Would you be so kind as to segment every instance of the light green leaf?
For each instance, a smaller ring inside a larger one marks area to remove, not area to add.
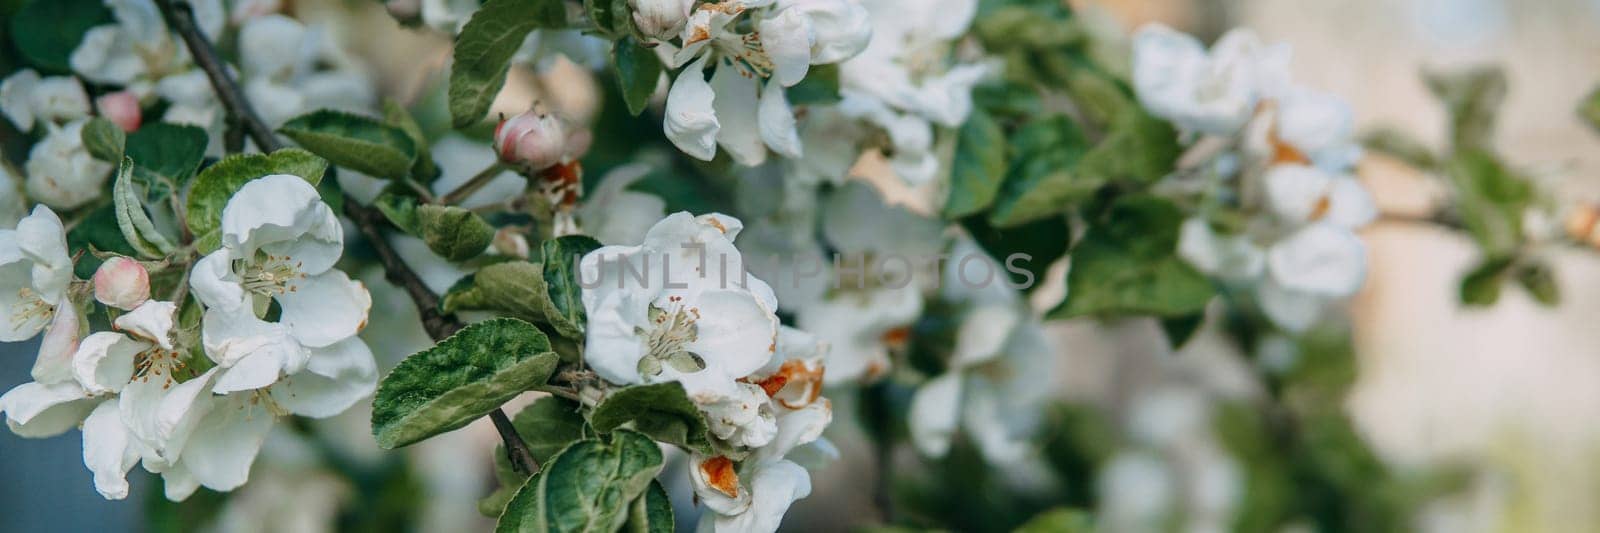
[[[674,531],[674,515],[669,495],[658,480],[652,482],[646,492],[633,500],[629,507],[629,514],[624,528],[631,533],[670,533]]]
[[[119,228],[125,240],[142,256],[148,259],[158,259],[164,257],[175,249],[172,241],[158,231],[144,209],[142,201],[144,196],[133,183],[134,162],[129,158],[124,158],[118,169],[113,186],[113,193],[116,216]]]
[[[631,37],[626,37],[613,44],[612,51],[613,56],[612,67],[619,84],[623,98],[630,114],[639,115],[646,107],[659,82],[664,67],[654,52],[641,46]]]
[[[457,36],[453,56],[453,63],[448,91],[449,107],[454,127],[463,128],[482,120],[505,81],[512,57],[531,31],[540,28],[558,28],[566,25],[565,3],[561,0],[486,0]]]
[[[949,195],[944,206],[945,218],[960,218],[988,208],[994,201],[1004,180],[1007,166],[1005,136],[999,125],[984,111],[975,109],[959,131],[954,158],[951,164],[951,179]]]
[[[1066,508],[1057,508],[1040,513],[1016,530],[1016,533],[1091,533],[1095,530],[1093,518],[1090,514],[1082,510]]]
[[[385,122],[389,125],[400,130],[410,138],[415,149],[416,157],[411,169],[411,177],[421,183],[426,184],[431,183],[442,173],[433,160],[429,143],[419,124],[414,117],[404,106],[393,100],[385,100],[384,105]]]
[[[382,193],[373,201],[373,205],[394,225],[399,229],[411,235],[419,234],[416,211],[418,205],[416,197],[406,194],[396,192],[391,188]]]
[[[524,532],[611,532],[623,527],[630,515],[629,503],[647,492],[663,465],[663,457],[657,444],[649,438],[633,431],[621,430],[612,434],[609,442],[593,439],[575,443],[553,457],[540,473],[523,486],[507,506],[496,528],[497,533]]]
[[[300,176],[313,185],[319,184],[327,167],[327,161],[301,149],[287,148],[268,154],[239,154],[231,155],[206,168],[196,177],[188,194],[186,205],[186,220],[192,234],[198,239],[205,239],[219,228],[222,211],[233,194],[247,182],[269,175],[284,174]],[[201,252],[209,252],[212,248],[201,247]]]
[[[520,411],[511,420],[518,434],[527,445],[536,463],[545,464],[557,453],[584,438],[586,426],[579,404],[563,398],[548,396],[537,400]],[[501,484],[493,493],[479,502],[479,512],[491,517],[500,517],[506,505],[529,476],[515,471],[503,445],[497,445],[494,457],[496,477]]]
[[[543,264],[543,277],[549,293],[548,299],[551,305],[547,312],[552,322],[563,335],[581,337],[586,319],[582,298],[582,288],[578,285],[577,264],[581,257],[601,247],[601,243],[590,237],[581,235],[570,235],[544,241],[541,245]]]
[[[1208,279],[1176,255],[1179,228],[1184,215],[1170,200],[1148,195],[1133,195],[1118,199],[1098,222],[1093,225],[1071,254],[1072,261],[1067,280],[1068,292],[1066,299],[1048,314],[1049,318],[1068,318],[1089,315],[1101,316],[1146,315],[1168,318],[1187,316],[1200,312],[1213,295],[1214,289]]]
[[[1591,127],[1600,133],[1600,88],[1595,88],[1580,104],[1578,111],[1580,117]]]
[[[665,382],[656,384],[630,387],[615,391],[597,406],[590,417],[591,424],[598,432],[607,433],[629,424],[634,429],[656,440],[698,451],[708,451],[710,447],[706,423],[703,416],[678,382]]]
[[[391,179],[403,179],[409,175],[413,162],[417,157],[417,148],[411,137],[403,130],[368,117],[324,109],[296,117],[278,129],[308,151],[326,159],[333,164],[376,177]]]
[[[813,105],[824,105],[836,103],[841,100],[840,91],[840,72],[837,64],[812,65],[806,75],[801,81],[792,86],[785,89],[786,98],[792,106]]]
[[[1510,273],[1514,264],[1514,258],[1510,256],[1497,256],[1484,259],[1462,278],[1459,288],[1459,299],[1463,305],[1479,307],[1492,305],[1498,301],[1503,283]]]
[[[1546,306],[1554,306],[1560,304],[1560,290],[1553,270],[1546,264],[1534,262],[1521,265],[1516,274],[1517,282],[1523,286],[1535,300]]]
[[[1508,83],[1504,71],[1498,66],[1486,66],[1446,72],[1424,72],[1423,77],[1428,87],[1445,105],[1450,117],[1450,138],[1453,151],[1482,150],[1490,149],[1497,112],[1506,97]]]
[[[1367,149],[1394,157],[1419,169],[1430,169],[1438,164],[1438,159],[1426,144],[1407,133],[1394,128],[1379,128],[1362,136],[1361,143]]]
[[[85,124],[81,131],[81,139],[85,147],[91,155],[97,159],[108,162],[118,163],[122,161],[126,137],[125,131],[110,121],[100,117],[93,117]]]
[[[1456,194],[1456,207],[1467,230],[1488,255],[1513,255],[1523,239],[1522,222],[1524,212],[1534,199],[1532,184],[1505,167],[1496,157],[1486,151],[1470,150],[1455,154],[1455,158],[1447,164],[1446,169]]]
[[[386,450],[405,446],[463,426],[497,408],[515,396],[544,384],[556,368],[558,359],[544,333],[532,324],[512,318],[498,318],[472,324],[434,346],[406,358],[381,381],[373,400],[372,427],[376,442]]]
[[[10,33],[20,55],[30,63],[49,73],[67,73],[71,71],[70,57],[88,30],[99,25],[113,22],[112,14],[101,0],[35,0],[23,6],[10,21]]]
[[[441,303],[442,310],[448,313],[471,310],[496,312],[533,322],[546,322],[545,310],[547,306],[539,302],[549,299],[541,264],[522,261],[508,261],[482,267],[479,271],[465,278],[443,296]]]
[[[428,204],[417,206],[415,213],[418,236],[422,238],[431,250],[443,257],[452,261],[463,261],[481,255],[490,244],[495,230],[479,215],[461,207]]]

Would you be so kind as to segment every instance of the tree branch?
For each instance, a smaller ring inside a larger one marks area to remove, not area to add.
[[[186,0],[155,0],[169,28],[178,33],[191,53],[197,66],[205,72],[219,100],[230,117],[263,151],[273,152],[286,146],[253,109],[213,45],[199,29],[191,6]],[[448,337],[463,327],[458,320],[441,312],[438,297],[400,257],[384,237],[381,228],[385,220],[375,209],[362,205],[347,195],[344,199],[345,212],[376,251],[385,270],[387,279],[404,289],[418,308],[425,330],[435,342]],[[490,413],[490,417],[505,444],[513,466],[524,473],[532,473],[539,469],[529,450],[502,409],[497,409]]]

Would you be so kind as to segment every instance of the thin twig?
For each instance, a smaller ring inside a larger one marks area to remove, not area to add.
[[[503,163],[498,161],[479,172],[467,181],[438,199],[438,203],[444,205],[455,205],[480,189],[509,168]]]
[[[198,29],[191,6],[184,0],[155,0],[168,26],[180,35],[198,66],[205,72],[218,98],[233,121],[266,153],[286,147],[255,111],[228,72],[216,49]],[[436,342],[448,337],[463,327],[458,320],[441,312],[438,304],[439,298],[400,257],[384,237],[380,228],[384,220],[380,213],[346,195],[344,199],[345,211],[377,253],[389,280],[405,290],[419,310],[425,330]],[[532,473],[538,469],[526,444],[517,433],[502,408],[490,412],[490,417],[506,446],[513,465],[525,473]]]

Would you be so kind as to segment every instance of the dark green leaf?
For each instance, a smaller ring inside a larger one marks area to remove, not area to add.
[[[1457,153],[1447,167],[1448,174],[1455,188],[1457,209],[1466,228],[1484,251],[1490,255],[1511,255],[1522,240],[1522,220],[1525,210],[1533,201],[1534,192],[1531,184],[1502,165],[1500,161],[1488,152],[1471,150]]]
[[[1459,289],[1459,295],[1461,303],[1468,306],[1489,306],[1497,302],[1500,295],[1502,283],[1509,274],[1514,264],[1514,259],[1509,256],[1499,256],[1485,259],[1476,266],[1463,277]]]
[[[1213,295],[1214,289],[1208,279],[1175,255],[1179,226],[1184,218],[1182,212],[1168,200],[1149,195],[1134,195],[1118,199],[1099,222],[1093,225],[1073,251],[1066,299],[1048,314],[1052,318],[1067,318],[1081,316],[1151,315],[1168,318],[1186,316],[1200,312]]]
[[[643,112],[657,87],[663,66],[654,52],[641,46],[631,37],[626,37],[613,44],[612,51],[613,56],[612,67],[619,84],[623,98],[630,114],[637,115]]]
[[[1001,229],[990,226],[982,214],[963,219],[961,223],[985,251],[1001,264],[1013,285],[1029,291],[1038,286],[1038,282],[1055,262],[1065,255],[1069,247],[1072,233],[1066,218],[1062,216],[1050,217],[1011,228]]]
[[[113,185],[113,194],[115,210],[118,226],[124,237],[125,242],[129,243],[140,255],[147,259],[161,259],[176,248],[172,241],[158,231],[144,209],[142,200],[144,196],[133,183],[134,164],[131,158],[124,158],[118,169]]]
[[[461,427],[499,407],[514,396],[545,384],[559,362],[545,335],[534,325],[513,318],[497,318],[472,324],[434,346],[406,358],[381,381],[373,400],[372,426],[375,439],[382,448],[390,449],[411,444]]]
[[[674,531],[674,513],[668,494],[659,481],[653,481],[645,493],[636,498],[629,506],[629,514],[624,529],[631,533],[670,533]]]
[[[689,399],[682,386],[676,382],[665,382],[657,384],[628,387],[614,392],[600,403],[591,414],[590,422],[596,430],[605,433],[631,423],[632,428],[645,434],[656,440],[685,447],[692,450],[705,451],[709,449],[710,443],[707,433],[707,425],[697,406]]]
[[[961,218],[988,208],[994,201],[1004,180],[1007,167],[1006,139],[999,125],[984,111],[974,109],[958,133],[956,151],[951,166],[950,190],[944,208],[944,216],[948,218]]]
[[[560,397],[549,396],[537,400],[520,411],[511,420],[518,434],[527,445],[536,463],[545,464],[557,453],[584,438],[586,423],[581,413],[581,407],[575,402]],[[479,502],[479,511],[487,516],[498,517],[504,511],[506,504],[530,476],[515,472],[503,445],[498,445],[494,456],[497,478],[501,484],[492,494]]]
[[[1170,346],[1175,350],[1182,348],[1204,324],[1204,313],[1194,313],[1196,314],[1161,319],[1160,324],[1167,337]]]
[[[483,119],[506,79],[511,60],[530,32],[539,28],[558,28],[566,25],[566,8],[563,0],[487,0],[462,29],[456,40],[448,91],[449,107],[454,127],[459,128],[470,126]]]
[[[376,177],[391,179],[403,179],[409,175],[418,151],[414,141],[406,131],[371,118],[332,110],[319,110],[294,118],[278,129],[307,150],[324,158],[333,164]]]
[[[26,4],[10,21],[11,35],[21,56],[34,66],[51,73],[67,73],[71,71],[70,56],[79,45],[85,33],[93,27],[113,21],[111,11],[99,0],[35,0]]]
[[[93,117],[85,124],[81,131],[81,139],[85,147],[91,155],[97,159],[108,162],[118,163],[122,161],[126,136],[125,132],[118,126],[106,119],[98,117]]]
[[[276,174],[288,174],[302,177],[314,185],[319,184],[327,167],[327,161],[301,149],[289,148],[266,154],[239,154],[231,155],[206,168],[196,177],[188,195],[186,206],[187,225],[196,239],[204,239],[219,228],[222,211],[233,194],[247,182],[264,176]],[[209,252],[214,246],[208,248],[203,246],[200,251]]]
[[[180,189],[189,182],[205,156],[209,138],[205,130],[194,126],[158,122],[144,125],[126,137],[126,156],[132,159],[137,166],[135,176],[151,188],[171,186]],[[153,192],[148,196],[153,200],[163,198],[172,190]]]
[[[792,86],[785,89],[785,95],[792,106],[811,105],[824,105],[836,103],[841,100],[840,91],[840,72],[837,64],[812,65],[806,75],[801,81]]]
[[[988,220],[998,227],[1011,227],[1066,211],[1076,202],[1088,197],[1105,182],[1074,174],[1073,168],[1084,155],[1087,148],[1087,140],[1079,128],[1067,117],[1056,116],[1030,123],[1015,134],[1010,142],[1015,155]]]
[[[1541,263],[1528,263],[1520,266],[1517,271],[1516,276],[1517,281],[1540,303],[1547,306],[1554,306],[1560,303],[1560,293],[1558,284],[1553,271],[1548,265]]]
[[[644,495],[663,466],[662,450],[649,438],[633,431],[621,430],[612,434],[609,442],[593,439],[575,443],[556,455],[539,474],[522,487],[507,506],[496,527],[498,533],[523,532],[610,532],[621,528],[631,516],[629,502]]]
[[[587,236],[571,235],[544,241],[541,245],[543,264],[543,277],[548,289],[552,322],[565,334],[576,337],[581,336],[586,319],[582,299],[582,288],[578,285],[577,262],[581,257],[601,247],[601,243]]]
[[[471,211],[460,207],[428,204],[417,206],[415,213],[416,217],[416,227],[421,237],[431,250],[443,257],[452,261],[463,261],[481,255],[490,244],[495,230],[482,217]]]
[[[405,133],[411,140],[416,152],[416,158],[411,169],[411,177],[421,183],[426,184],[432,183],[441,173],[432,158],[429,143],[420,125],[413,116],[404,106],[393,100],[385,100],[384,105],[385,122]]]
[[[134,256],[138,252],[124,239],[117,220],[114,202],[103,205],[89,213],[86,218],[71,228],[67,235],[68,248],[73,254],[90,250],[115,253],[127,256]],[[89,280],[102,261],[92,254],[83,254],[75,264],[74,270],[76,277]]]

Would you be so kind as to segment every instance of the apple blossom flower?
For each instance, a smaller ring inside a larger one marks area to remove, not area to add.
[[[108,259],[96,270],[93,279],[96,300],[103,304],[125,310],[132,310],[150,298],[149,274],[143,265],[137,261],[123,256],[115,256]]]
[[[1154,115],[1171,121],[1182,130],[1217,135],[1230,135],[1240,130],[1250,118],[1262,98],[1280,93],[1286,86],[1289,50],[1286,45],[1265,46],[1250,30],[1236,29],[1225,35],[1207,52],[1195,38],[1159,24],[1148,24],[1135,32],[1133,47],[1133,84],[1140,103]]]
[[[664,130],[669,139],[686,154],[705,161],[714,158],[719,144],[741,165],[753,166],[765,161],[768,148],[788,158],[800,157],[801,147],[795,118],[783,89],[801,81],[812,64],[837,63],[865,48],[872,31],[865,23],[866,12],[856,0],[823,0],[812,2],[772,2],[768,0],[727,0],[696,5],[680,35],[680,46],[669,61],[674,67],[683,66],[668,92]],[[740,17],[747,17],[756,31],[747,34],[738,29]],[[705,79],[705,69],[713,69],[709,83]]]
[[[700,530],[720,532],[772,532],[777,530],[782,518],[792,504],[810,494],[811,486],[809,474],[803,466],[787,458],[794,450],[821,441],[821,433],[832,420],[832,406],[825,400],[798,409],[787,410],[777,418],[778,431],[774,439],[738,463],[726,456],[692,456],[690,463],[690,479],[696,496],[708,511],[701,516]]]
[[[501,122],[496,128],[494,136],[496,151],[501,161],[517,165],[529,172],[542,170],[558,163],[566,156],[566,145],[567,135],[560,119],[550,114],[530,110]]]
[[[688,19],[694,0],[628,0],[633,12],[632,16],[636,27],[646,36],[662,41],[667,41],[681,33]]]
[[[60,126],[50,123],[45,124],[50,133],[34,145],[24,166],[27,176],[25,187],[30,198],[46,205],[60,209],[70,209],[81,206],[99,197],[104,183],[114,168],[112,164],[94,158],[83,144],[81,132],[87,119],[79,119]]]
[[[33,69],[23,69],[13,74],[0,83],[0,109],[23,133],[32,130],[36,121],[57,122],[66,122],[87,116],[89,112],[89,102],[87,94],[79,80],[70,76],[42,77]]]
[[[68,252],[64,229],[60,220],[47,206],[36,206],[31,215],[22,219],[14,230],[0,230],[0,341],[13,342],[32,338],[51,321],[58,307],[68,304],[66,293],[73,276],[73,264]]]
[[[113,23],[90,28],[68,58],[74,72],[95,83],[122,86],[137,86],[149,84],[165,76],[186,70],[190,61],[189,54],[177,37],[169,33],[158,9],[152,0],[106,0],[115,19]],[[214,40],[227,22],[221,0],[200,0],[189,2],[200,30]]]

